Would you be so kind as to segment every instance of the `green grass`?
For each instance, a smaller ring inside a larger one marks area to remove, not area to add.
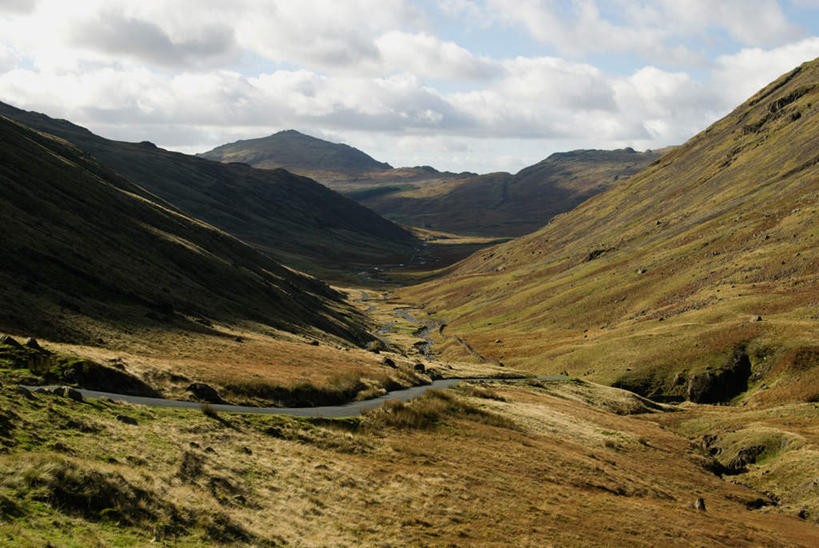
[[[769,357],[751,357],[753,390],[764,380],[777,381],[776,389],[765,394],[755,391],[752,397],[768,401],[807,400],[819,393],[817,357],[808,351],[819,337],[812,304],[819,300],[819,195],[814,135],[819,131],[817,88],[819,64],[805,64],[794,78],[767,94],[768,90],[626,181],[559,216],[536,233],[476,253],[441,278],[399,291],[404,299],[448,323],[447,332],[465,337],[478,352],[516,368],[542,373],[566,372],[607,383],[618,382],[657,396],[680,397],[674,381],[721,367],[724,359],[738,344],[773,349]],[[784,356],[801,352],[809,363],[799,375],[785,365]],[[457,347],[447,347],[443,357],[462,360],[463,354]],[[743,128],[764,118],[764,123],[751,132]]]

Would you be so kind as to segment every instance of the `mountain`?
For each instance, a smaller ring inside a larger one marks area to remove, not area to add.
[[[402,224],[461,234],[485,236],[518,236],[539,229],[555,215],[570,210],[590,197],[608,189],[641,170],[662,154],[656,151],[637,152],[629,148],[618,150],[582,150],[552,154],[548,158],[513,175],[504,172],[475,176],[447,176],[437,173],[427,181],[409,185],[397,185],[386,182],[381,186],[349,192],[349,196],[384,216]]]
[[[254,167],[266,169],[283,168],[293,172],[313,177],[325,175],[352,176],[371,172],[393,169],[389,164],[377,161],[363,152],[346,144],[334,143],[307,135],[294,130],[285,130],[263,138],[241,140],[217,147],[210,151],[200,154],[201,157],[220,162],[242,162]]]
[[[734,111],[636,175],[557,217],[537,232],[475,254],[458,265],[442,280],[402,291],[405,298],[426,305],[426,310],[448,323],[445,333],[467,339],[475,353],[518,368],[582,376],[624,387],[655,398],[726,401],[748,390],[750,402],[817,401],[819,392],[819,168],[819,60],[802,65],[764,88]],[[470,355],[465,347],[448,345],[444,359]]]
[[[31,129],[0,116],[0,216],[4,225],[0,235],[0,331],[34,334],[52,340],[97,344],[100,330],[126,333],[141,327],[163,325],[165,330],[207,332],[211,320],[238,325],[257,325],[297,333],[329,334],[358,344],[367,340],[363,318],[343,300],[342,295],[315,279],[294,272],[228,234],[145,198],[146,192],[63,140]]]
[[[288,129],[264,138],[237,141],[218,147],[199,156],[222,162],[242,162],[257,168],[284,168],[313,178],[332,189],[342,193],[391,220],[405,225],[453,233],[493,237],[518,236],[539,229],[553,216],[571,209],[590,197],[639,171],[662,154],[656,151],[636,152],[630,148],[612,151],[582,150],[553,154],[546,159],[515,174],[502,172],[487,174],[440,172],[429,166],[393,169],[389,164],[378,162],[359,150],[347,145],[332,143]]]
[[[238,237],[272,256],[281,263],[322,276],[340,277],[377,264],[408,262],[419,242],[410,233],[373,212],[311,180],[282,170],[259,170],[243,164],[225,164],[158,148],[149,142],[129,143],[105,139],[65,120],[56,120],[42,114],[25,111],[0,103],[0,114],[33,128],[65,139],[96,158],[101,163],[143,188],[138,191],[143,197],[174,207],[186,214],[202,220]]]

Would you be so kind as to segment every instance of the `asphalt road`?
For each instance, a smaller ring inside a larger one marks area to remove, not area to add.
[[[208,406],[218,411],[223,412],[311,417],[338,418],[360,415],[364,410],[376,407],[388,400],[408,401],[421,395],[430,389],[444,389],[463,381],[522,381],[524,378],[508,379],[480,378],[456,378],[436,380],[427,385],[416,386],[405,389],[392,391],[380,397],[333,406],[287,408],[242,406],[226,404],[208,404]],[[84,397],[100,399],[107,398],[117,401],[150,406],[200,409],[205,403],[135,396],[89,390],[76,388]],[[544,376],[533,378],[539,380],[564,380],[565,376]],[[33,391],[40,387],[30,386],[29,389]]]

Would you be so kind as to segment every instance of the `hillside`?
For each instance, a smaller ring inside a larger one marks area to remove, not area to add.
[[[293,272],[227,234],[135,195],[137,188],[64,141],[34,131],[5,118],[0,118],[0,180],[3,190],[0,200],[0,213],[4,228],[0,235],[0,283],[4,305],[0,310],[0,331],[22,332],[58,340],[96,342],[97,324],[113,326],[115,331],[167,323],[169,329],[204,330],[193,318],[235,323],[258,323],[294,333],[330,334],[352,342],[366,342],[365,321],[343,302],[342,295],[316,280]]]
[[[265,252],[284,264],[322,276],[342,277],[373,265],[408,262],[419,243],[411,234],[373,212],[311,180],[282,170],[258,170],[242,164],[224,164],[161,149],[150,143],[126,143],[105,139],[65,120],[56,120],[35,112],[28,112],[0,103],[0,113],[28,126],[63,138],[93,156],[102,164],[142,187],[141,195],[153,199],[158,198],[187,214],[220,228]]]
[[[393,169],[389,164],[377,161],[363,152],[346,144],[334,143],[307,135],[294,130],[284,130],[263,138],[241,140],[220,146],[199,155],[210,160],[225,162],[241,162],[257,168],[268,169],[283,168],[296,173],[313,177],[322,175],[353,176],[375,171],[380,171]]]
[[[351,198],[391,220],[404,225],[459,234],[490,237],[519,236],[541,228],[554,215],[570,210],[590,197],[603,191],[641,170],[661,155],[659,151],[637,152],[631,149],[613,150],[580,150],[553,154],[544,160],[513,174],[503,172],[487,174],[441,172],[429,166],[393,169],[389,164],[377,162],[361,151],[346,145],[333,143],[288,130],[263,138],[238,141],[218,147],[199,156],[222,162],[242,162],[257,168],[283,168],[313,178],[330,188]]]
[[[641,170],[660,156],[660,152],[635,152],[632,148],[612,151],[596,150],[581,150],[553,154],[544,160],[513,175],[504,172],[468,177],[447,177],[441,174],[429,181],[407,185],[383,184],[377,189],[361,190],[347,194],[363,204],[386,217],[402,224],[462,234],[485,236],[519,236],[541,228],[555,215],[570,210],[590,197],[608,189]]]
[[[819,134],[819,61],[804,64],[770,84],[724,118],[658,160],[641,173],[552,220],[545,228],[512,242],[481,251],[458,265],[446,278],[402,291],[403,298],[425,305],[427,312],[447,322],[446,335],[467,338],[476,354],[532,371],[568,373],[622,386],[655,398],[708,402],[729,400],[746,390],[750,402],[815,401],[819,396],[819,221],[819,151],[815,135]],[[442,346],[447,358],[468,355],[461,345]]]

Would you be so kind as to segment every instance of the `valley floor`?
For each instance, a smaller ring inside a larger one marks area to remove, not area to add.
[[[625,391],[574,378],[563,381],[468,382],[406,402],[389,402],[358,417],[329,419],[233,414],[214,409],[171,409],[19,391],[20,371],[5,369],[0,376],[0,544],[39,546],[143,545],[154,541],[176,546],[210,544],[285,545],[683,545],[812,546],[819,535],[819,490],[814,478],[819,470],[819,404],[807,403],[761,407],[658,404]],[[350,299],[371,318],[382,348],[376,353],[337,342],[214,324],[208,337],[159,329],[138,346],[129,338],[116,339],[105,349],[45,343],[51,351],[77,354],[114,366],[149,382],[166,397],[191,398],[184,386],[191,381],[208,382],[230,401],[271,405],[270,400],[237,392],[236,386],[254,382],[293,389],[275,394],[297,396],[299,386],[325,387],[304,397],[350,399],[377,396],[398,379],[408,385],[428,382],[432,377],[511,376],[523,373],[477,352],[468,340],[448,332],[443,321],[383,290],[347,289]],[[461,361],[440,361],[440,354],[461,354]],[[703,498],[706,510],[694,509],[696,499]],[[347,382],[353,391],[331,389]]]
[[[33,546],[49,542],[58,546],[141,545],[157,540],[180,546],[213,543],[324,545],[473,545],[477,544],[556,545],[812,545],[819,530],[814,524],[768,506],[753,510],[759,493],[721,479],[706,470],[710,459],[665,425],[688,418],[687,412],[664,410],[629,393],[579,380],[527,384],[465,384],[403,404],[387,405],[356,419],[323,420],[208,413],[143,407],[95,400],[80,402],[42,393],[28,399],[7,386],[0,390],[0,441],[4,450],[0,457],[0,543]],[[695,510],[692,505],[701,496],[707,510]]]

